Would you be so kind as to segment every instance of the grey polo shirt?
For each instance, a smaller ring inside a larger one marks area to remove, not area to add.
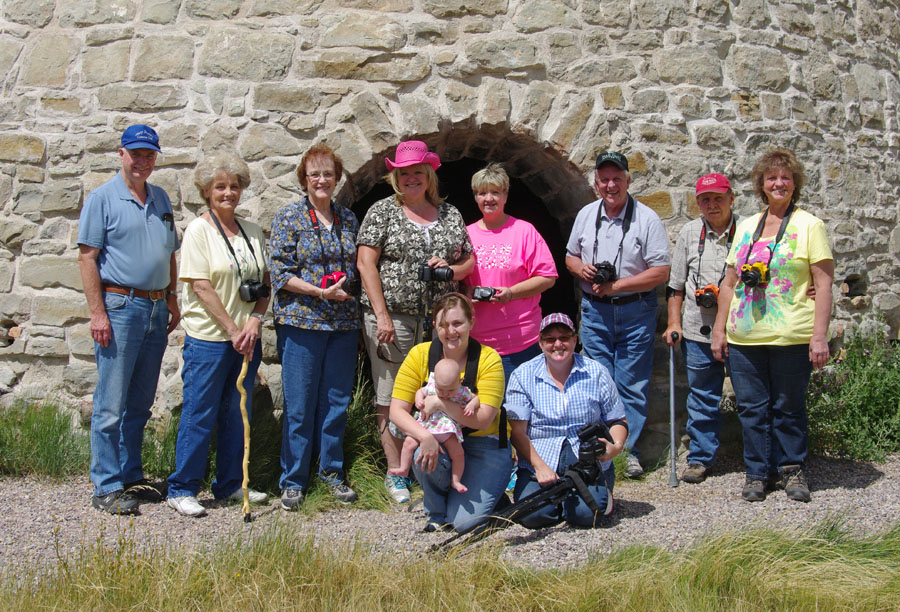
[[[725,268],[725,264],[728,253],[728,236],[730,227],[721,235],[716,233],[701,217],[686,224],[681,228],[674,248],[668,286],[673,289],[685,291],[682,319],[683,336],[689,340],[711,343],[711,332],[717,313],[717,307],[704,308],[697,305],[694,294],[696,290],[710,284],[720,285]],[[702,259],[699,253],[699,241],[704,226],[706,226],[705,244]],[[736,213],[732,213],[732,222],[736,225],[740,219]]]
[[[664,226],[657,214],[650,208],[636,200],[631,226],[623,242],[623,225],[627,204],[617,217],[609,218],[605,211],[605,206],[601,209],[602,200],[596,200],[581,209],[576,217],[567,245],[567,256],[578,257],[584,263],[596,264],[605,261],[615,264],[618,277],[622,278],[635,275],[652,267],[665,266],[670,264],[669,243]],[[580,280],[581,290],[588,294],[592,294],[590,283]],[[597,211],[601,210],[600,227],[596,229]],[[621,241],[623,249],[616,259]]]

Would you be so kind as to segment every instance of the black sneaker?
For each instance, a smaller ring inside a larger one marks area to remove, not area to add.
[[[753,478],[747,475],[741,494],[743,499],[749,502],[763,501],[766,497],[766,483],[764,480]]]
[[[792,500],[806,503],[811,501],[811,496],[805,471],[798,465],[783,466],[782,475],[785,492],[788,498]]]
[[[424,526],[422,531],[426,533],[452,531],[452,525],[447,523],[442,524],[432,520],[428,520]]]
[[[153,503],[160,503],[164,501],[166,497],[165,492],[160,490],[160,487],[151,483],[145,478],[135,482],[125,484],[124,487],[125,492],[134,498],[142,502]]]
[[[92,496],[92,503],[93,507],[114,515],[129,515],[138,513],[139,504],[138,500],[133,497],[128,493],[121,490],[118,490],[103,496]]]

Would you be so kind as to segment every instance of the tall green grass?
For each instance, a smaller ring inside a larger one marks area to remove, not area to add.
[[[58,478],[80,473],[86,473],[89,467],[90,453],[89,435],[85,431],[73,429],[71,416],[51,402],[20,402],[4,410],[0,410],[0,473],[13,476],[42,475]]]
[[[896,610],[900,599],[900,528],[872,537],[854,537],[834,523],[827,522],[799,533],[787,534],[765,529],[707,537],[693,546],[674,552],[655,547],[633,546],[596,558],[573,570],[539,570],[519,568],[501,558],[501,546],[489,543],[465,555],[443,558],[381,555],[364,542],[322,548],[310,538],[297,538],[288,527],[272,527],[248,542],[228,541],[205,553],[190,555],[177,551],[143,556],[126,543],[113,552],[100,545],[60,564],[56,575],[34,574],[0,579],[0,603],[18,611],[53,609],[82,610],[116,609],[141,610],[259,610],[292,609],[333,611],[404,610],[651,610],[702,611],[811,610]]]

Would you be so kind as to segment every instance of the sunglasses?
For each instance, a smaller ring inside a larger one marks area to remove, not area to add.
[[[397,345],[395,341],[389,345],[383,344],[378,344],[376,350],[376,356],[382,361],[393,364],[398,364],[402,363],[402,352]],[[390,347],[394,347],[397,352],[401,354],[401,359],[398,361],[393,360],[390,355]]]

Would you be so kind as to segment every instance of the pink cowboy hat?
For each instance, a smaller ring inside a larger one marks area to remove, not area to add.
[[[429,165],[436,171],[441,165],[439,157],[436,153],[429,152],[427,146],[424,142],[415,140],[401,142],[397,148],[395,154],[396,162],[393,161],[386,157],[384,162],[390,172],[396,168],[411,166],[424,163]]]

